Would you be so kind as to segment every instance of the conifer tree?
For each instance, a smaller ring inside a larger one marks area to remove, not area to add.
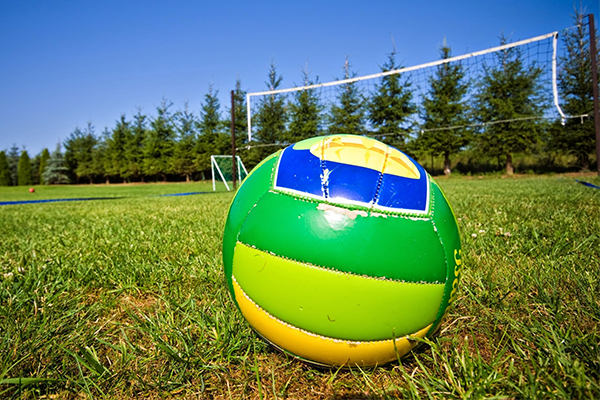
[[[120,178],[125,181],[127,173],[126,146],[130,139],[131,133],[130,124],[126,119],[125,114],[122,114],[116,125],[107,141],[105,172],[109,177]]]
[[[198,133],[198,137],[195,148],[195,162],[196,168],[202,175],[202,180],[210,169],[210,155],[229,154],[230,143],[224,131],[226,124],[221,118],[220,105],[218,97],[218,91],[213,88],[212,84],[210,84],[201,106],[200,114],[200,118],[197,124]]]
[[[129,139],[126,143],[125,152],[126,166],[124,176],[129,179],[139,179],[143,182],[144,181],[143,170],[143,147],[145,138],[148,132],[146,115],[142,114],[141,109],[138,108],[137,113],[133,116],[133,121],[130,128],[131,132]]]
[[[282,143],[285,139],[287,118],[284,97],[280,94],[273,94],[262,97],[258,104],[258,109],[253,118],[253,141],[270,146],[259,147],[255,148],[249,156],[252,164],[261,160],[279,147],[270,145]],[[269,69],[268,75],[268,79],[265,83],[269,91],[280,89],[283,79],[277,72],[275,64],[272,62]]]
[[[50,154],[47,148],[44,148],[41,153],[39,168],[39,171],[38,171],[40,179],[40,184],[44,184],[43,177],[43,173],[47,165],[47,162],[50,157]]]
[[[560,69],[558,75],[558,86],[562,103],[562,109],[568,115],[574,116],[587,114],[593,116],[593,88],[591,70],[591,61],[589,31],[589,26],[585,20],[585,11],[576,9],[572,19],[575,24],[575,29],[567,30],[562,37],[566,52],[560,58]],[[583,169],[590,169],[589,154],[594,152],[595,146],[595,131],[594,118],[587,118],[581,119],[574,118],[566,120],[564,126],[558,122],[552,129],[551,147],[560,150],[576,155]],[[596,49],[600,48],[597,44]]]
[[[11,184],[10,172],[9,167],[8,160],[4,151],[0,151],[0,186],[10,186]]]
[[[15,143],[9,150],[7,156],[11,181],[11,186],[17,186],[18,182],[18,172],[19,154],[19,150]]]
[[[109,138],[110,140],[111,132],[106,126],[98,137],[96,137],[96,143],[92,149],[91,158],[91,166],[90,168],[94,177],[104,178],[106,184],[110,184],[109,176],[106,172],[105,168],[108,162],[107,159],[107,145]],[[90,180],[90,184],[94,181]]]
[[[375,86],[375,93],[368,105],[368,118],[370,123],[379,139],[389,144],[393,144],[402,148],[409,134],[411,126],[408,121],[411,115],[415,113],[417,109],[415,104],[412,100],[413,96],[411,89],[411,83],[408,79],[404,79],[400,74],[394,74],[385,76],[381,78],[381,83]],[[381,68],[382,72],[392,71],[402,67],[396,63],[396,53],[395,48],[389,55],[386,63]]]
[[[196,130],[197,122],[195,116],[189,111],[187,102],[185,102],[184,110],[176,114],[176,130],[178,138],[175,144],[172,163],[174,173],[185,176],[187,182],[191,181],[191,177],[195,170],[195,153],[194,149],[196,142]]]
[[[93,162],[93,152],[98,140],[94,132],[94,125],[89,121],[84,131],[77,126],[64,143],[65,149],[64,159],[69,170],[76,178],[76,183],[80,182],[81,178],[86,178],[91,184],[96,171]]]
[[[27,185],[28,186],[33,184],[31,164],[31,161],[27,151],[23,150],[19,159],[18,168],[18,185],[23,186]]]
[[[421,133],[416,140],[416,147],[424,153],[435,155],[443,154],[444,158],[444,174],[449,175],[451,171],[450,155],[457,152],[468,143],[468,130],[464,127],[467,123],[467,107],[465,97],[468,87],[464,79],[465,74],[461,65],[446,63],[438,66],[434,75],[429,78],[430,87],[427,94],[423,100]],[[447,59],[451,57],[451,49],[444,41],[439,53],[442,59]]]
[[[337,87],[337,103],[332,105],[330,110],[328,134],[354,134],[361,135],[366,133],[365,122],[365,100],[361,90],[355,82],[342,84]],[[347,56],[344,66],[344,79],[348,79],[357,75],[350,72],[350,64]]]
[[[241,147],[248,142],[247,141],[248,133],[246,99],[246,92],[242,88],[240,79],[237,78],[234,93],[234,111],[235,125],[236,145],[236,149]],[[227,112],[227,117],[230,118],[231,114],[231,108],[226,108]]]
[[[63,155],[60,150],[61,148],[60,143],[58,143],[54,152],[50,156],[47,163],[46,167],[43,173],[43,180],[46,185],[53,184],[65,184],[69,183],[68,172],[69,171],[66,165],[66,162]]]
[[[172,107],[172,102],[163,99],[160,106],[157,107],[157,116],[151,121],[149,130],[144,143],[144,155],[143,170],[145,175],[156,176],[161,176],[165,182],[168,174],[172,172],[171,163],[174,148],[175,132],[173,116],[169,109]]]
[[[316,89],[299,90],[293,94],[293,99],[288,105],[290,121],[286,137],[288,142],[293,143],[322,134],[323,130],[323,118],[322,113],[324,108],[319,99],[318,92]],[[309,80],[309,72],[305,67],[302,71],[303,86],[308,86],[317,83]]]
[[[500,123],[486,124],[480,131],[478,138],[478,148],[488,155],[506,157],[505,169],[507,174],[512,175],[514,171],[512,156],[513,152],[527,152],[539,141],[544,128],[544,124],[534,117],[542,117],[546,102],[542,95],[539,80],[541,73],[541,69],[535,65],[525,68],[522,61],[520,51],[514,47],[498,52],[498,65],[486,69],[480,83],[478,92],[475,97],[476,118],[481,123],[493,121],[505,121]],[[500,40],[502,45],[508,42],[503,35]]]

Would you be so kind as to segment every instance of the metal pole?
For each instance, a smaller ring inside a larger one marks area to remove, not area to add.
[[[237,163],[236,156],[235,123],[235,103],[234,90],[231,90],[231,123],[232,157],[232,170],[233,188],[234,192],[236,190],[237,176]]]
[[[598,98],[598,89],[597,66],[597,57],[596,44],[595,31],[594,18],[593,14],[588,14],[590,42],[590,48],[592,76],[594,111],[594,117],[596,140],[596,152],[597,171],[600,176],[600,110]]]

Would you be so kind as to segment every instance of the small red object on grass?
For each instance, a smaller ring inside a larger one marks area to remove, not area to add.
[[[34,193],[35,191],[35,189],[34,188],[30,188],[29,191],[30,193]]]

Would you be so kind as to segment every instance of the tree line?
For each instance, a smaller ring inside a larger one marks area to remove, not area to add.
[[[487,68],[477,82],[468,81],[461,63],[440,64],[428,81],[428,90],[421,102],[414,101],[410,78],[397,74],[384,76],[368,97],[356,82],[338,86],[334,103],[327,105],[322,102],[316,89],[295,92],[290,100],[279,94],[265,96],[259,100],[252,118],[253,140],[247,143],[246,94],[239,79],[233,92],[236,140],[237,149],[247,167],[251,168],[267,155],[289,143],[324,134],[351,133],[370,136],[395,146],[421,160],[434,156],[443,158],[443,173],[450,174],[452,165],[451,157],[470,152],[476,158],[486,157],[497,158],[508,175],[514,172],[513,154],[555,153],[575,155],[581,169],[589,169],[595,148],[594,122],[592,117],[551,122],[542,117],[550,102],[540,83],[542,68],[524,65],[519,49],[511,48],[497,53],[498,63],[493,67]],[[78,127],[51,153],[46,149],[31,159],[25,150],[20,151],[16,146],[0,153],[0,185],[22,185],[63,183],[131,182],[208,179],[210,172],[210,155],[231,154],[230,118],[231,108],[222,113],[217,91],[210,85],[198,113],[191,111],[186,103],[181,110],[173,110],[173,102],[163,99],[153,116],[144,114],[139,108],[130,120],[123,113],[111,129],[106,128],[98,135],[92,123],[82,128]],[[574,17],[576,27],[563,34],[564,52],[561,56],[558,85],[562,107],[567,115],[591,114],[593,107],[589,39],[583,13],[576,10]],[[271,63],[266,84],[269,90],[280,89],[283,79]],[[401,68],[393,50],[381,68],[383,72]],[[451,58],[451,48],[444,42],[440,49],[440,58]],[[349,60],[345,59],[343,78],[354,77]],[[301,74],[304,85],[315,84],[305,69]],[[492,120],[505,122],[494,124],[484,124]],[[414,116],[418,116],[419,125],[415,127]],[[508,43],[501,35],[500,44]]]

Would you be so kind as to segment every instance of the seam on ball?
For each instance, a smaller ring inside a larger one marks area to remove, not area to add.
[[[395,279],[384,277],[379,277],[360,274],[323,266],[281,255],[265,249],[262,249],[254,245],[237,240],[237,243],[260,251],[271,255],[280,258],[308,267],[331,272],[343,275],[347,275],[359,277],[372,280],[399,283],[419,285],[439,285],[446,283],[437,281],[433,282],[420,281],[418,282]]]
[[[421,220],[426,221],[432,219],[432,213],[422,214],[402,212],[398,212],[357,205],[350,205],[342,203],[333,202],[328,199],[318,199],[272,188],[268,191],[274,194],[293,198],[308,203],[317,204],[329,204],[338,207],[347,209],[352,211],[357,210],[363,210],[376,217],[384,215],[390,217],[414,220]]]

